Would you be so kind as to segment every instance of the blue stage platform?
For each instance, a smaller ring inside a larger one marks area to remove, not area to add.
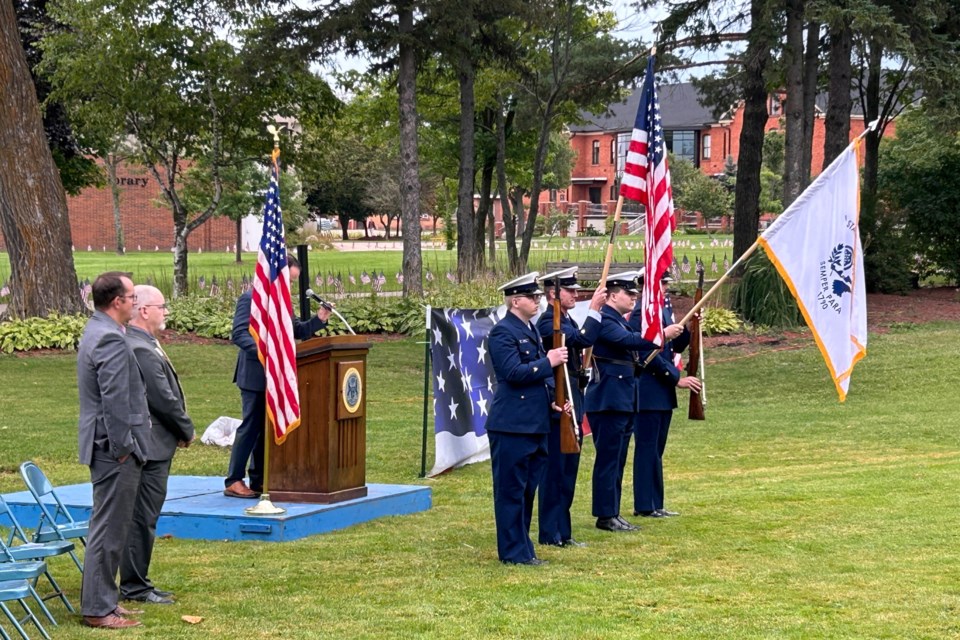
[[[243,509],[255,505],[256,501],[224,497],[222,477],[172,476],[169,481],[168,493],[158,525],[158,535],[168,535],[178,538],[212,540],[251,540],[288,541],[343,528],[382,517],[410,514],[431,509],[432,493],[429,487],[402,485],[368,484],[368,496],[329,505],[290,503],[274,503],[288,510],[284,515],[267,517],[246,515]],[[92,505],[92,489],[89,483],[57,487],[57,493],[76,519],[88,519]],[[40,510],[28,491],[3,495],[18,520],[23,526],[31,528],[39,521]]]

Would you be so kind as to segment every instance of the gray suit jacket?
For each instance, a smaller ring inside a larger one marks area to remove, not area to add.
[[[147,400],[152,424],[151,439],[146,455],[148,460],[170,460],[174,456],[178,442],[192,440],[194,435],[194,425],[186,412],[183,394],[177,374],[163,352],[157,340],[146,331],[132,325],[127,327],[126,339],[136,358],[145,383]]]
[[[79,459],[82,464],[91,465],[94,448],[98,447],[118,459],[130,454],[142,463],[146,461],[146,452],[150,436],[149,414],[143,381],[135,357],[126,342],[123,328],[106,314],[97,310],[87,323],[79,344],[77,366],[79,401]]]

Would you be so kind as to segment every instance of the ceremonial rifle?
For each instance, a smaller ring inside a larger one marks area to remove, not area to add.
[[[572,415],[564,410],[568,397],[568,379],[566,363],[561,362],[555,369],[555,403],[560,409],[560,448],[562,454],[580,453],[580,447]],[[560,300],[560,279],[556,276],[554,289],[553,312],[553,348],[565,347],[565,336],[561,327],[562,306]]]
[[[702,346],[701,342],[702,334],[699,315],[694,315],[690,320],[688,327],[690,333],[690,337],[686,375],[694,377],[698,376],[698,367],[701,363],[702,357]],[[704,407],[705,402],[701,394],[691,389],[688,416],[689,420],[705,420]],[[694,301],[695,305],[703,297],[704,266],[702,262],[698,260],[697,265],[698,282]]]

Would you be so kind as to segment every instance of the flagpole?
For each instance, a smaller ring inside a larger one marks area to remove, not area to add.
[[[686,325],[689,321],[703,306],[708,299],[729,277],[745,259],[749,257],[758,248],[762,234],[755,241],[714,284],[703,296],[699,302],[677,323],[681,325]],[[859,144],[862,139],[870,132],[876,130],[878,120],[873,120],[859,135],[855,137],[844,151]],[[824,175],[828,171],[824,170],[820,175]],[[836,157],[842,157],[843,152]]]
[[[286,513],[286,509],[274,505],[271,501],[269,495],[269,462],[270,440],[270,419],[265,410],[264,429],[263,484],[261,496],[256,506],[244,509],[245,513],[249,515],[266,516],[274,516]],[[278,160],[280,155],[279,140],[279,134],[280,129],[271,125],[267,128],[274,136],[274,147],[272,153],[272,160],[275,170],[279,177]]]
[[[598,285],[598,290],[605,287],[612,259],[613,252],[624,200],[622,193],[618,198],[613,219],[612,228],[601,275]],[[583,353],[581,366],[583,370],[588,370],[591,366],[593,346],[589,346]]]

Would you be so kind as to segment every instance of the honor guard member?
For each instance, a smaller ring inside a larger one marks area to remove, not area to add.
[[[675,357],[689,345],[690,331],[675,322],[673,311],[667,292],[667,287],[672,278],[665,272],[660,283],[664,296],[662,323],[664,327],[664,345],[662,350],[649,365],[643,368],[638,379],[639,403],[634,422],[635,443],[634,462],[634,514],[646,517],[661,517],[676,516],[680,513],[664,510],[664,489],[662,460],[673,411],[677,406],[676,387],[700,390],[700,380],[695,377],[684,377],[677,365]],[[637,331],[641,330],[641,313],[639,300],[629,322]]]
[[[639,528],[619,516],[623,472],[636,410],[638,406],[636,376],[640,364],[657,346],[646,340],[626,322],[624,315],[633,309],[638,294],[637,279],[642,275],[640,271],[628,271],[609,276],[607,280],[607,301],[601,310],[602,319],[600,333],[594,345],[593,358],[598,374],[588,387],[585,399],[585,406],[593,436],[596,454],[592,480],[592,512],[597,519],[596,527],[603,530],[619,532],[635,531]]]
[[[559,284],[559,298],[562,311],[560,324],[568,351],[567,370],[570,397],[578,426],[583,422],[583,392],[587,383],[587,374],[582,368],[582,349],[592,345],[599,334],[601,322],[600,310],[606,301],[606,288],[596,289],[590,301],[590,307],[582,329],[568,313],[576,306],[578,292],[581,288],[577,281],[577,266],[542,276],[541,281],[547,297],[547,309],[538,319],[537,327],[546,348],[552,348],[554,335],[554,312],[553,297]],[[553,411],[548,439],[548,457],[547,468],[539,492],[539,543],[560,546],[586,546],[573,539],[570,511],[574,496],[580,459],[580,453],[560,453],[560,413]],[[582,445],[582,430],[577,435]]]
[[[539,334],[530,321],[538,312],[542,293],[536,282],[538,272],[531,272],[499,287],[504,293],[507,312],[504,318],[494,326],[488,337],[488,347],[498,384],[486,424],[491,452],[494,505],[499,559],[504,563],[536,565],[544,564],[536,556],[529,534],[535,493],[542,477],[547,459],[547,439],[550,428],[551,394],[547,381],[553,377],[553,367],[568,361],[566,348],[544,350]]]

